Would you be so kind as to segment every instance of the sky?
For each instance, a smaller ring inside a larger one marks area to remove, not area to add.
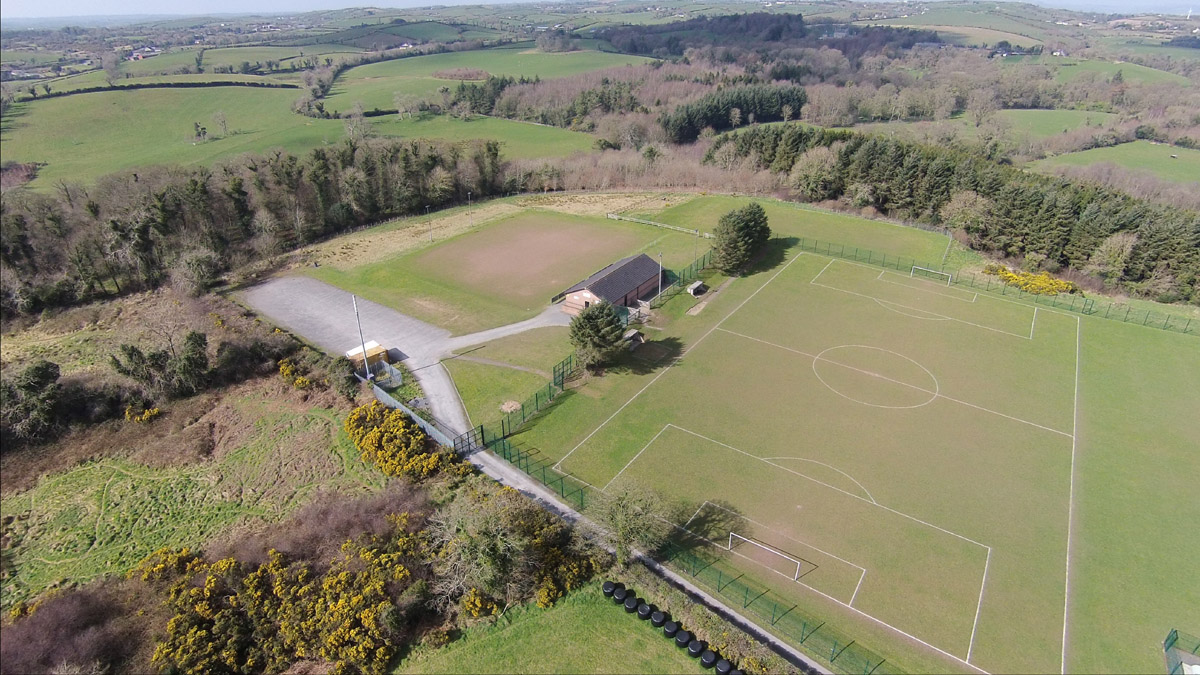
[[[3,0],[0,4],[0,18],[23,18],[145,14],[162,15],[195,15],[219,13],[294,13],[315,10],[362,6],[399,7],[427,6],[431,4],[497,4],[494,0],[350,0],[160,0],[154,2],[122,0]],[[1038,4],[1080,10],[1119,11],[1123,13],[1150,12],[1186,13],[1190,3],[1194,2],[1200,9],[1200,0],[1035,0]]]

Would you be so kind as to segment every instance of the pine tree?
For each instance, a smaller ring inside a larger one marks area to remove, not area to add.
[[[607,302],[602,301],[584,308],[571,322],[569,336],[578,357],[585,367],[590,369],[599,367],[611,362],[620,352],[622,348],[623,325],[614,306]]]
[[[753,202],[745,207],[728,212],[721,217],[714,231],[715,239],[715,265],[726,274],[737,274],[751,257],[770,237],[770,230],[767,216],[761,206]]]

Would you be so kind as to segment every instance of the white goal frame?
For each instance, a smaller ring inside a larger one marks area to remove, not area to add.
[[[729,541],[727,545],[727,550],[732,552],[733,543],[735,538],[739,540],[753,545],[759,548],[796,564],[796,569],[794,573],[790,578],[794,581],[798,581],[802,568],[802,561],[792,557],[773,548],[738,534],[730,530]],[[789,576],[783,572],[778,572],[784,576]]]
[[[915,272],[919,270],[935,275],[946,276],[946,285],[948,288],[951,284],[954,276],[950,273],[914,265],[910,271],[910,278],[915,278]]]

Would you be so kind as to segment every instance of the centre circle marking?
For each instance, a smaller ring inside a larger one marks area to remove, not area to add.
[[[914,359],[894,351],[877,347],[865,345],[839,345],[823,350],[814,357],[812,367],[814,374],[821,383],[834,393],[846,399],[859,404],[884,409],[911,409],[925,406],[937,399],[940,391],[940,384],[932,372]],[[825,362],[841,368],[846,368],[876,378],[883,379],[929,394],[929,398],[922,402],[911,405],[885,405],[859,399],[842,392],[825,380],[821,375],[817,366],[820,362]],[[906,360],[919,368],[928,375],[933,385],[933,391],[920,387],[907,382],[891,379],[880,373],[864,370],[827,358],[826,354],[841,349],[868,349],[888,354]]]

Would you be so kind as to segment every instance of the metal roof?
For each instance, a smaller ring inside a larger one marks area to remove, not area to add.
[[[620,260],[602,269],[565,291],[564,295],[586,289],[596,296],[617,305],[629,294],[648,281],[656,278],[660,271],[659,263],[645,254],[637,254]]]

